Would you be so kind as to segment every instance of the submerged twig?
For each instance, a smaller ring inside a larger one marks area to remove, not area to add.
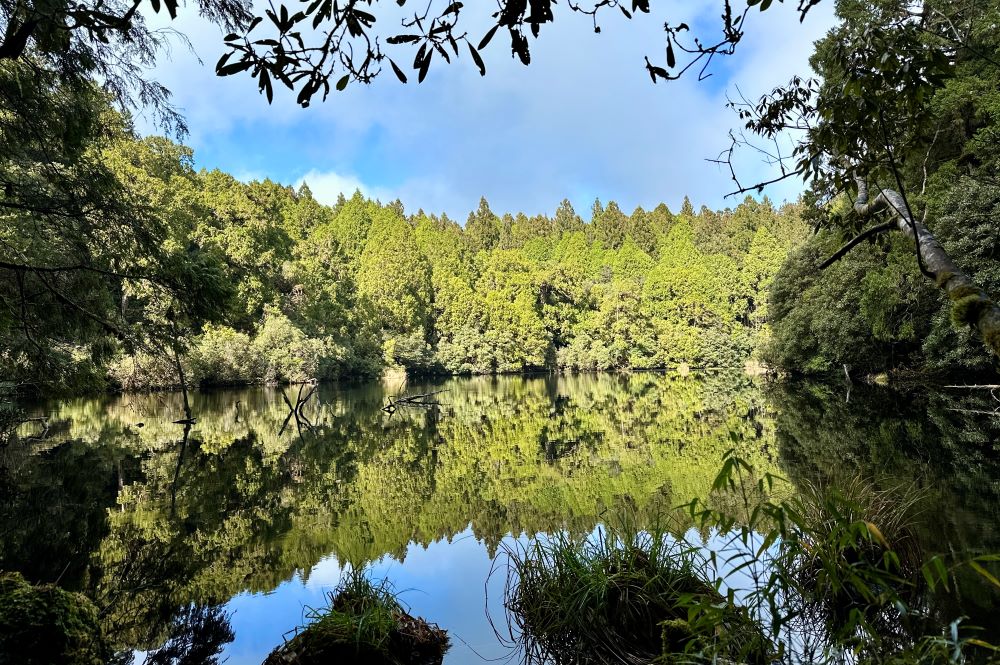
[[[428,407],[441,406],[440,402],[427,399],[433,396],[448,391],[446,390],[440,390],[427,393],[398,397],[394,399],[391,397],[387,398],[387,404],[382,410],[391,415],[400,407],[412,406],[413,407]]]

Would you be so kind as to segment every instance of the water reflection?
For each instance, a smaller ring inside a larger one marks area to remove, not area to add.
[[[313,427],[281,427],[290,411],[279,390],[264,389],[194,394],[191,407],[197,419],[185,443],[180,396],[161,395],[67,401],[37,407],[50,421],[45,440],[14,439],[0,448],[0,568],[84,592],[98,604],[106,631],[118,649],[149,651],[161,647],[192,608],[225,605],[236,638],[225,650],[232,663],[257,663],[301,620],[303,605],[321,605],[323,591],[335,585],[340,565],[371,565],[391,578],[415,613],[441,624],[485,656],[497,656],[497,646],[484,612],[486,575],[502,539],[560,530],[583,535],[605,520],[649,521],[694,497],[706,497],[723,451],[734,447],[761,469],[782,473],[796,480],[822,478],[833,482],[857,471],[884,479],[914,478],[931,489],[944,518],[927,520],[926,542],[972,549],[998,549],[996,525],[1000,473],[992,459],[995,428],[991,418],[952,409],[976,410],[975,398],[856,390],[845,404],[842,392],[814,386],[763,387],[736,373],[693,378],[637,373],[623,376],[511,377],[464,379],[407,387],[407,392],[440,391],[441,408],[402,408],[390,416],[381,409],[398,385],[322,386],[301,411]],[[469,662],[472,652],[457,638],[450,662]],[[986,591],[969,602],[974,611],[992,607]],[[676,528],[688,528],[680,512]]]
[[[824,385],[775,385],[768,389],[768,403],[776,414],[777,440],[781,466],[795,484],[808,481],[837,485],[860,475],[883,489],[901,486],[918,486],[925,494],[915,532],[924,555],[956,553],[968,556],[1000,552],[1000,414],[997,401],[990,392],[961,389],[933,389],[898,392],[872,387],[855,387],[848,402],[841,391]],[[961,608],[950,594],[940,597],[938,602],[952,605],[941,610],[952,617],[967,615],[966,624],[984,627],[987,635],[1000,636],[1000,616],[996,611],[998,600],[996,590],[985,583],[973,570],[959,569]]]

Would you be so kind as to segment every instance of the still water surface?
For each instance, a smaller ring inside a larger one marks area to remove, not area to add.
[[[489,574],[511,540],[560,530],[585,535],[607,521],[650,522],[695,497],[706,498],[723,453],[734,446],[757,467],[797,482],[844,482],[859,474],[885,487],[906,483],[924,487],[927,507],[917,531],[926,551],[1000,552],[1000,457],[997,450],[1000,422],[991,396],[961,391],[881,389],[810,384],[763,384],[737,373],[687,377],[647,374],[476,378],[405,386],[406,394],[439,390],[440,407],[382,411],[388,397],[402,391],[397,383],[321,386],[295,422],[279,388],[193,393],[191,406],[198,422],[185,433],[181,398],[174,394],[74,400],[34,406],[51,423],[46,437],[34,441],[29,427],[0,447],[0,568],[87,594],[102,608],[105,628],[119,649],[140,652],[162,645],[184,607],[221,605],[236,636],[223,652],[231,665],[258,664],[338,582],[344,566],[371,566],[374,576],[388,578],[412,612],[449,629],[454,645],[445,662],[455,664],[508,655],[493,630],[505,628],[502,600],[504,573]],[[997,599],[983,584],[969,584],[962,594],[960,610],[998,639]],[[284,390],[293,404],[298,389]]]

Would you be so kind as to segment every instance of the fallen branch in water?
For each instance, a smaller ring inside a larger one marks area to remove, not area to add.
[[[303,398],[302,391],[304,386],[300,383],[295,405],[293,406],[284,389],[281,390],[282,397],[289,409],[289,413],[286,417],[278,433],[279,438],[283,434],[290,420],[294,417],[296,422],[297,428],[301,436],[303,422],[310,431],[315,427],[302,410],[305,405],[312,397],[316,391],[316,386],[314,383],[308,392]]]
[[[956,389],[976,389],[991,390],[1000,388],[1000,384],[973,384],[971,385],[946,385],[942,386],[943,388]]]
[[[971,409],[953,408],[948,408],[945,410],[952,412],[966,413],[980,415],[996,416],[1000,416],[1000,409],[990,411],[986,410]]]
[[[397,397],[395,400],[391,397],[387,398],[387,404],[382,410],[390,414],[394,413],[399,407],[426,407],[441,406],[440,402],[427,399],[433,396],[447,391],[445,390],[439,390],[431,392],[401,397]]]

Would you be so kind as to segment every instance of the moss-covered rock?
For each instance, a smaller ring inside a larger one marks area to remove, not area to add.
[[[31,585],[19,573],[2,573],[0,577],[0,664],[43,665],[58,663],[65,665],[105,665],[111,655],[100,628],[97,609],[91,601],[81,594],[68,592],[53,585]]]

